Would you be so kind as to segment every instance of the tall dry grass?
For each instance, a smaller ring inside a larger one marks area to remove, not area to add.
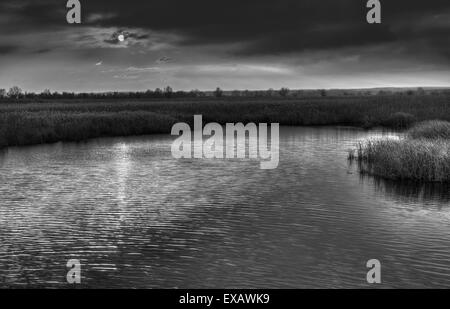
[[[380,140],[371,140],[359,143],[356,149],[349,152],[349,159],[357,161],[361,172],[389,179],[425,181],[428,182],[450,182],[450,139],[448,135],[450,126],[450,122],[434,121],[429,121],[424,123],[420,123],[407,132],[406,137],[399,140],[386,139]]]
[[[202,114],[205,122],[217,122],[223,124],[230,122],[245,122],[265,123],[275,122],[285,125],[347,125],[365,127],[384,126],[396,128],[405,128],[417,121],[435,119],[450,120],[450,107],[448,96],[393,96],[385,96],[286,98],[210,98],[151,100],[108,100],[102,101],[76,100],[11,103],[0,103],[0,146],[25,145],[61,141],[71,141],[104,136],[130,135],[158,133],[169,133],[173,123],[180,121],[192,123],[194,114]]]
[[[44,112],[17,112],[5,114],[0,114],[0,147],[22,145],[28,145],[46,143],[50,143],[60,141],[79,141],[97,137],[138,135],[169,132],[176,119],[167,115],[162,115],[150,112],[119,112],[113,113],[109,112],[95,113],[75,113],[53,112],[46,111]]]
[[[450,122],[444,121],[432,120],[430,121],[426,121],[419,124],[410,129],[407,133],[408,136],[413,139],[419,139],[423,138],[430,139],[450,139]]]

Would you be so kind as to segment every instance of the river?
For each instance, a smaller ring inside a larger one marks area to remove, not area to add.
[[[221,160],[173,159],[169,148],[174,138],[168,135],[95,139],[81,143],[64,143],[5,149],[0,154],[0,287],[70,287],[66,281],[68,259],[80,259],[82,278],[81,287],[138,288],[321,288],[374,287],[366,282],[366,261],[377,258],[381,263],[382,281],[379,287],[419,288],[424,287],[450,287],[450,196],[448,187],[389,182],[361,175],[347,160],[347,152],[357,141],[369,138],[396,137],[397,133],[341,127],[280,127],[280,163],[276,170],[260,170],[258,161],[247,159]]]

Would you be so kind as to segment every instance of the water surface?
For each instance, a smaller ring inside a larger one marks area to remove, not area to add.
[[[396,134],[347,128],[280,128],[280,164],[276,170],[261,170],[257,160],[174,160],[170,154],[171,136],[152,136],[98,139],[83,143],[66,143],[6,149],[0,155],[0,287],[70,287],[66,282],[66,262],[73,258],[82,261],[82,287],[189,288],[304,288],[371,287],[366,281],[366,262],[370,259],[380,259],[382,266],[382,287],[450,287],[450,199],[448,187],[396,183],[362,176],[346,160],[347,152],[358,140],[386,136],[395,138]]]

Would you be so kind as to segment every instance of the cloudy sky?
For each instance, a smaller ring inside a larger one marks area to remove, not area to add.
[[[59,91],[145,90],[170,85],[176,89],[212,89],[220,85],[223,89],[314,88],[340,88],[426,86],[450,86],[450,0],[382,0],[382,23],[369,25],[366,21],[366,0],[136,0],[82,0],[82,25],[68,24],[66,20],[66,0],[0,0],[0,89],[18,85],[26,91],[41,91],[47,88]],[[126,38],[122,43],[118,38],[121,34]]]

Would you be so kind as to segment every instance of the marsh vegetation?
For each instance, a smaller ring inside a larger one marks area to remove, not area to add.
[[[202,114],[205,121],[223,124],[230,122],[278,123],[288,126],[346,125],[368,128],[379,126],[394,128],[406,128],[418,121],[437,119],[450,121],[450,112],[449,95],[417,95],[411,96],[403,95],[312,97],[299,98],[287,97],[245,97],[207,97],[185,98],[143,99],[111,99],[107,100],[79,99],[60,99],[9,101],[0,103],[0,146],[28,145],[61,141],[76,141],[105,136],[123,136],[159,133],[169,133],[173,124],[180,121],[191,123],[194,114]]]
[[[406,132],[405,136],[397,140],[390,139],[372,140],[364,141],[358,143],[357,148],[349,151],[349,159],[352,161],[357,161],[361,172],[389,179],[400,180],[411,180],[429,182],[450,182],[450,122],[444,121],[425,121],[414,126]]]

